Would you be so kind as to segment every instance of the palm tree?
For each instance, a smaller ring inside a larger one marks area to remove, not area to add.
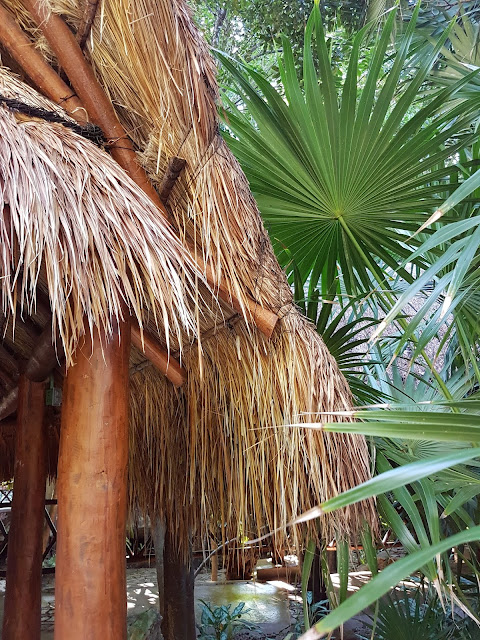
[[[453,28],[446,28],[430,47],[411,60],[412,42],[416,39],[417,7],[394,53],[390,47],[396,17],[392,11],[370,54],[369,71],[363,76],[358,69],[367,30],[360,31],[353,42],[348,69],[339,86],[331,62],[318,8],[314,9],[306,28],[302,80],[297,77],[289,42],[284,41],[280,65],[282,84],[274,87],[254,69],[218,53],[241,100],[236,104],[228,100],[224,114],[225,136],[246,173],[281,262],[289,272],[296,299],[327,340],[340,328],[357,344],[359,321],[367,319],[379,339],[389,322],[395,333],[378,342],[370,358],[357,359],[354,365],[364,365],[361,373],[350,369],[350,375],[372,386],[390,402],[377,410],[363,409],[354,413],[361,421],[344,426],[322,424],[322,429],[369,434],[375,438],[377,478],[323,505],[311,517],[356,501],[361,496],[378,495],[380,510],[408,552],[408,556],[383,572],[332,613],[308,637],[320,637],[372,603],[400,579],[419,568],[440,588],[450,589],[461,606],[468,609],[468,600],[451,571],[445,554],[439,563],[432,559],[457,544],[474,541],[480,533],[470,509],[476,507],[480,488],[476,459],[480,451],[471,445],[479,440],[478,401],[463,401],[478,385],[478,307],[477,283],[479,236],[476,211],[478,182],[472,183],[478,154],[473,126],[478,113],[476,95],[463,89],[474,83],[476,71],[467,70],[444,86],[431,88],[432,69]],[[427,372],[391,370],[388,365],[408,347],[411,359],[421,356]],[[406,306],[414,300],[417,311],[409,318],[405,316]],[[339,363],[349,350],[343,343]],[[353,309],[349,322],[338,321]],[[446,358],[442,369],[435,360]],[[381,376],[384,384],[371,384]],[[391,504],[402,510],[403,519]],[[348,355],[346,369],[353,362]],[[429,81],[430,91],[422,91]]]

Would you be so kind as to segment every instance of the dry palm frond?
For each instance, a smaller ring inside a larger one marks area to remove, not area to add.
[[[203,39],[193,25],[189,10],[184,2],[157,2],[153,0],[110,0],[103,2],[95,21],[87,49],[97,76],[116,107],[119,118],[140,151],[139,158],[153,182],[160,184],[170,159],[177,156],[186,159],[186,169],[170,196],[169,205],[177,221],[180,234],[200,244],[203,257],[210,263],[218,282],[225,279],[231,282],[234,294],[242,301],[249,295],[274,311],[291,301],[291,294],[275,259],[244,176],[232,155],[219,135],[215,103],[217,96],[214,65]],[[84,9],[84,0],[44,0],[54,11],[63,14],[76,32],[80,24]],[[5,4],[10,6],[25,28],[30,30],[39,47],[51,56],[43,38],[32,25],[19,0],[7,0]]]
[[[230,523],[224,532],[228,539],[240,534],[252,537],[277,529],[276,544],[280,547],[300,548],[306,534],[331,539],[336,534],[347,534],[357,530],[363,519],[372,522],[375,518],[371,503],[362,504],[316,523],[307,531],[305,526],[290,531],[288,524],[301,514],[322,501],[365,480],[369,474],[369,457],[365,439],[290,427],[304,412],[339,411],[352,406],[347,385],[319,336],[312,340],[311,327],[300,315],[293,313],[283,319],[283,331],[269,341],[257,333],[254,338],[243,322],[222,330],[203,344],[203,378],[198,371],[198,357],[194,349],[185,355],[185,364],[190,373],[186,393],[187,401],[150,370],[135,374],[131,382],[131,495],[147,513],[160,513],[174,524],[180,540],[193,529],[203,536],[211,532],[212,522]]]
[[[195,471],[200,489],[199,497],[208,496],[210,504],[203,504],[203,516],[207,516],[213,502],[224,507],[223,521],[240,524],[247,535],[253,536],[280,528],[277,538],[279,546],[286,545],[287,524],[307,510],[326,499],[365,480],[369,473],[369,456],[365,441],[357,438],[346,439],[339,435],[328,437],[288,426],[306,412],[343,410],[351,405],[351,397],[345,381],[320,338],[312,333],[310,325],[296,312],[283,318],[282,329],[270,342],[257,335],[251,336],[242,322],[233,329],[223,330],[216,338],[203,345],[206,361],[204,382],[198,376],[190,375],[188,392],[191,404],[190,430],[191,458],[200,461]],[[373,514],[370,504],[345,511],[337,517],[322,520],[319,524],[319,533],[323,539],[331,539],[335,533],[347,533],[357,530],[363,515],[371,522]],[[305,534],[304,527],[301,533],[294,531],[290,544],[297,549]],[[186,366],[193,371],[196,359],[186,354]]]
[[[189,376],[185,390],[175,390],[150,368],[136,371],[131,380],[131,439],[129,472],[132,502],[153,515],[164,514],[178,534],[178,542],[185,552],[190,531],[207,532],[216,522],[229,523],[228,537],[254,535],[278,528],[277,543],[286,537],[288,522],[325,499],[370,477],[368,449],[364,438],[288,428],[303,413],[350,409],[351,399],[347,384],[315,329],[294,309],[289,285],[274,256],[272,247],[241,169],[219,135],[216,114],[217,89],[213,62],[183,0],[103,0],[85,48],[100,82],[112,100],[121,121],[136,144],[140,160],[154,184],[160,185],[171,157],[185,158],[187,164],[168,200],[181,239],[197,245],[219,280],[226,276],[240,301],[249,296],[281,316],[270,342],[240,319],[230,325],[200,286],[199,298],[202,314],[198,321],[204,338],[182,355]],[[356,531],[363,517],[374,523],[373,503],[368,502],[322,520],[319,534],[324,537]],[[42,0],[67,19],[74,33],[82,20],[84,0]],[[18,0],[4,0],[41,50],[55,63],[54,58]],[[304,525],[293,530],[286,546],[299,546],[304,536],[315,534],[314,525]]]
[[[54,329],[58,328],[69,360],[86,319],[90,328],[95,325],[103,327],[107,336],[111,335],[113,319],[121,317],[124,302],[142,325],[151,317],[161,329],[168,345],[170,332],[179,337],[182,331],[194,329],[195,322],[189,307],[187,289],[193,294],[194,267],[187,254],[149,200],[106,153],[66,127],[34,118],[18,121],[16,115],[5,107],[0,107],[0,181],[1,185],[0,254],[3,312],[15,315],[17,300],[27,311],[35,307],[36,288],[40,277],[46,278],[52,310]],[[0,94],[51,109],[55,108],[5,70],[0,70]]]

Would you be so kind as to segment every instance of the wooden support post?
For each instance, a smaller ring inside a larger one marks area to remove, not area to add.
[[[9,536],[5,606],[2,640],[39,640],[41,628],[42,532],[43,528],[46,475],[46,443],[44,418],[45,402],[45,389],[44,384],[29,381],[23,374],[20,379],[18,412],[15,445],[14,489]]]
[[[78,348],[75,355],[75,365],[69,368],[65,377],[57,484],[58,506],[58,535],[56,565],[56,577],[55,640],[126,640],[126,566],[125,553],[128,437],[128,400],[130,336],[129,322],[121,324],[110,342],[101,339],[98,331],[94,329],[93,337],[87,332],[83,346]]]
[[[163,620],[165,613],[165,587],[164,564],[164,551],[166,528],[164,519],[157,517],[154,524],[152,531],[154,543],[157,579],[157,583],[159,596],[159,612]]]
[[[312,592],[312,602],[315,603],[322,601],[327,600],[327,591],[322,568],[322,558],[323,550],[320,546],[316,546],[314,557],[308,582],[308,590]],[[316,622],[319,620],[315,619],[310,622]]]
[[[217,582],[218,578],[218,553],[216,553],[212,556],[211,561],[211,581],[213,582]]]
[[[164,542],[164,617],[162,621],[162,632],[165,640],[195,640],[196,636],[194,602],[194,575],[191,557],[186,561],[181,558],[172,538],[174,532],[168,529],[168,524]]]

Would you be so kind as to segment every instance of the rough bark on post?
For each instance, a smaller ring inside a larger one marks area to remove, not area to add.
[[[159,597],[159,612],[163,619],[164,615],[165,606],[164,601],[165,587],[164,564],[164,552],[166,528],[164,519],[157,517],[153,529],[153,536],[155,555],[157,582]]]
[[[46,446],[44,414],[45,410],[45,388],[43,383],[33,382],[22,375],[20,379],[18,405],[18,413],[15,443],[14,487],[8,550],[5,607],[2,640],[40,640],[41,626],[42,532],[43,528],[46,474]]]
[[[112,338],[108,343],[95,328],[92,337],[88,331],[83,346],[79,347],[75,355],[75,365],[68,370],[64,385],[57,487],[58,505],[58,532],[56,572],[55,640],[126,640],[126,571],[125,550],[128,436],[128,366],[130,347],[130,325],[126,322],[120,325]]]
[[[164,550],[164,618],[162,622],[162,632],[165,640],[196,640],[194,601],[194,574],[191,559],[186,561],[180,557],[172,538],[173,532],[168,530],[168,524],[165,537]]]

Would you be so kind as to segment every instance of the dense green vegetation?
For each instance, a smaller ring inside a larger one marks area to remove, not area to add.
[[[474,3],[456,4],[428,3],[421,7],[406,3],[397,11],[386,11],[386,3],[332,3],[312,8],[309,2],[199,2],[198,19],[217,50],[224,87],[224,135],[246,173],[280,260],[289,275],[298,305],[316,325],[348,379],[359,407],[357,417],[363,420],[340,428],[370,435],[376,476],[372,481],[322,505],[324,512],[376,495],[384,525],[392,529],[407,551],[407,557],[388,567],[317,625],[318,633],[326,633],[377,600],[403,578],[419,570],[437,590],[470,615],[477,616],[480,538],[480,449],[479,353],[480,287],[480,147],[478,140],[480,101],[478,10]],[[452,547],[464,562],[463,574],[451,567]]]

